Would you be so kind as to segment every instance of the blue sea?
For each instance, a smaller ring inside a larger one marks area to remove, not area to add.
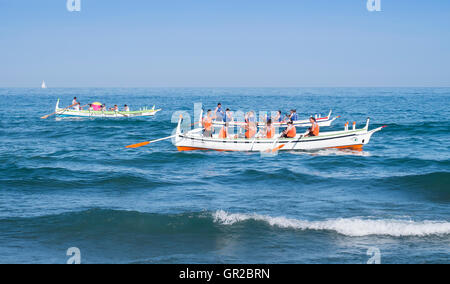
[[[0,263],[67,263],[67,249],[74,247],[79,249],[83,263],[450,263],[450,88],[139,88],[27,89],[0,89]],[[233,110],[275,111],[296,108],[301,119],[316,114],[326,115],[330,109],[341,118],[323,131],[343,129],[345,121],[356,121],[360,128],[370,115],[372,127],[389,126],[376,134],[363,151],[324,150],[313,152],[282,152],[270,158],[256,153],[222,152],[178,152],[169,140],[136,149],[125,149],[127,145],[171,135],[180,110],[193,114],[195,103],[202,103],[205,109],[214,108],[219,102]],[[59,97],[63,106],[68,106],[75,95],[82,104],[99,101],[108,105],[130,105],[132,110],[155,105],[163,110],[153,118],[91,119],[39,119],[52,111]]]

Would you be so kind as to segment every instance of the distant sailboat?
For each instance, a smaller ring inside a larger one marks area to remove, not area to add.
[[[45,81],[43,81],[41,87],[42,89],[46,89],[47,87]]]

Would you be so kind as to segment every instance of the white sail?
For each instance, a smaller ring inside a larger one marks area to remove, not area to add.
[[[46,89],[47,87],[45,81],[43,81],[41,87],[42,89]]]

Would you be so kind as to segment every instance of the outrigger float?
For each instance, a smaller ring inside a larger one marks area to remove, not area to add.
[[[59,98],[55,108],[55,113],[54,113],[57,117],[64,118],[113,118],[136,117],[146,117],[153,116],[162,109],[155,109],[154,105],[152,109],[144,109],[137,111],[131,111],[127,112],[123,111],[103,111],[77,110],[69,108],[60,108],[59,105]]]
[[[329,114],[325,117],[321,117],[315,116],[317,124],[321,127],[328,127],[337,119],[341,117],[339,116],[332,117],[332,110],[330,110]],[[297,127],[310,127],[311,123],[308,118],[304,120],[298,120],[293,122],[293,125]],[[273,122],[272,125],[276,127],[286,127],[288,123],[284,122]],[[244,126],[246,122],[229,122],[228,125],[231,126]],[[225,125],[225,122],[213,121],[214,126],[221,126]],[[265,126],[265,122],[258,122],[257,125],[259,127]]]
[[[160,141],[174,138],[174,144],[179,151],[207,150],[224,151],[263,152],[275,152],[279,150],[288,151],[310,151],[333,148],[338,149],[347,149],[361,151],[364,145],[368,144],[373,134],[381,130],[387,126],[384,126],[369,130],[370,119],[368,118],[365,126],[360,129],[356,129],[356,124],[353,122],[353,128],[349,129],[347,122],[343,131],[336,131],[322,132],[317,136],[311,137],[307,137],[303,134],[298,134],[293,138],[281,138],[278,136],[270,139],[266,138],[254,138],[250,139],[242,138],[219,138],[218,134],[214,134],[213,137],[203,137],[203,128],[198,128],[185,132],[182,131],[182,117],[180,117],[176,130],[176,134],[168,137],[127,146],[127,148],[136,148]]]

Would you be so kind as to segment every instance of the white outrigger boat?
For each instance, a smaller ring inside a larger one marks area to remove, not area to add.
[[[297,134],[295,138],[254,138],[250,139],[240,138],[219,138],[217,133],[211,138],[203,137],[202,132],[202,127],[183,133],[181,127],[182,118],[180,118],[174,137],[175,139],[175,145],[179,151],[206,150],[227,151],[266,152],[282,150],[296,150],[305,151],[332,148],[358,150],[362,150],[363,146],[368,144],[373,134],[383,129],[385,126],[369,130],[369,125],[370,119],[368,119],[364,128],[356,129],[354,124],[353,129],[349,130],[347,123],[344,131],[321,132],[318,136],[312,137],[305,137],[301,134]]]
[[[59,105],[60,100],[58,99],[55,109],[55,116],[62,118],[113,118],[136,117],[144,117],[153,116],[162,109],[155,109],[154,105],[152,109],[142,109],[138,111],[131,111],[127,112],[123,111],[101,111],[81,110],[77,110],[70,108],[60,108]]]
[[[316,121],[320,127],[329,127],[336,119],[340,117],[341,116],[332,117],[332,110],[330,110],[329,114],[325,117],[321,117],[315,116],[316,120]],[[304,120],[298,120],[293,122],[294,126],[299,127],[310,127],[311,123],[308,118]],[[276,127],[286,127],[288,123],[284,122],[273,122],[272,124]],[[230,126],[244,126],[246,122],[231,122],[227,124]],[[221,126],[225,125],[225,122],[213,121],[213,124],[217,126]],[[262,126],[266,126],[264,122],[258,122],[257,125],[258,127]]]

